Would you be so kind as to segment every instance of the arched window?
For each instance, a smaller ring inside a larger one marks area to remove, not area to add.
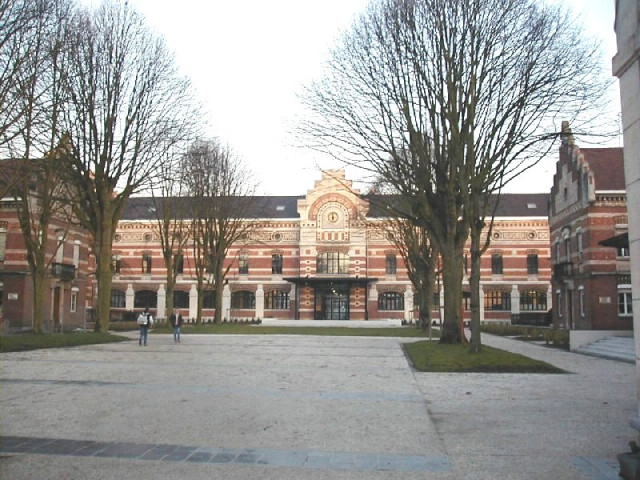
[[[265,309],[272,309],[285,310],[289,309],[289,292],[278,290],[273,290],[265,293]]]
[[[527,290],[520,293],[520,309],[527,311],[547,311],[547,296],[546,292],[542,291],[534,290]]]
[[[111,302],[110,304],[111,308],[126,308],[126,296],[125,292],[115,289],[111,289]]]
[[[146,290],[142,290],[135,293],[134,304],[134,308],[157,308],[157,293],[154,291]]]
[[[175,292],[174,290],[174,308],[179,308],[184,309],[189,308],[189,296],[188,292],[176,290]]]
[[[251,291],[236,291],[231,293],[231,308],[236,309],[255,309],[255,293]]]
[[[216,308],[215,307],[215,301],[216,301],[215,297],[216,295],[215,290],[205,290],[203,294],[203,308],[212,309]]]
[[[404,311],[404,295],[400,293],[396,292],[385,292],[380,294],[378,300],[378,309],[381,311]]]
[[[317,264],[316,266],[318,274],[347,274],[349,271],[349,258],[347,254],[339,252],[322,252],[317,255]]]
[[[511,296],[509,292],[503,291],[495,290],[493,291],[489,291],[485,293],[484,306],[485,310],[504,310],[511,311]]]

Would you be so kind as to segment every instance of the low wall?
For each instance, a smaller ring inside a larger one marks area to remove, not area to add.
[[[633,337],[633,331],[629,330],[570,330],[570,350],[573,351],[576,349],[583,347],[589,344],[608,337]]]

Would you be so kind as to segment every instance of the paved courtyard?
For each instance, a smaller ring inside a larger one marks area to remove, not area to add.
[[[616,454],[627,451],[627,442],[636,436],[627,423],[636,407],[633,365],[559,351],[495,337],[483,337],[486,343],[548,361],[572,373],[561,375],[443,374],[414,373],[402,352],[401,339],[389,338],[301,336],[215,336],[183,335],[182,344],[174,344],[171,336],[151,334],[148,347],[139,347],[136,340],[115,344],[0,354],[0,478],[5,479],[385,479],[617,479]]]

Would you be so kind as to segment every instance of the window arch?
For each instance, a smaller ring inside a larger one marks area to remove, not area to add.
[[[241,290],[239,291],[232,292],[231,297],[231,308],[236,309],[255,309],[255,293],[251,291]]]
[[[188,292],[177,290],[175,290],[173,295],[174,301],[174,308],[179,308],[184,309],[189,308],[189,296]]]
[[[216,298],[216,294],[215,290],[205,290],[203,293],[203,308],[212,309],[216,308],[215,307]]]
[[[110,304],[111,308],[126,308],[126,296],[125,292],[115,289],[111,289],[111,300]]]
[[[280,290],[272,290],[265,293],[264,301],[265,309],[289,310],[289,292],[284,291]]]
[[[538,290],[526,290],[520,293],[520,309],[527,311],[547,311],[547,296],[546,292]]]
[[[484,306],[485,310],[504,310],[511,311],[511,296],[509,292],[497,290],[485,292]]]
[[[378,310],[383,311],[404,311],[404,294],[397,292],[385,292],[380,294],[378,300]]]
[[[157,308],[157,294],[155,291],[145,290],[141,290],[135,293],[134,304],[134,308]]]

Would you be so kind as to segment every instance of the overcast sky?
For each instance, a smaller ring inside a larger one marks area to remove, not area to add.
[[[336,168],[338,164],[296,145],[296,138],[291,134],[299,106],[298,96],[303,85],[321,76],[323,63],[340,32],[348,27],[356,14],[364,9],[368,0],[180,0],[128,0],[144,15],[151,26],[166,38],[169,48],[175,52],[178,64],[184,74],[191,78],[210,115],[210,135],[218,137],[238,154],[255,173],[260,182],[259,193],[275,195],[303,195],[321,175],[318,168]],[[568,5],[580,16],[589,34],[603,40],[608,71],[615,51],[614,18],[614,0],[558,0]],[[548,192],[551,187],[555,158],[542,164],[526,178],[510,186],[509,191]],[[347,170],[347,177],[356,180],[357,172]],[[88,3],[99,3],[92,0],[84,0]]]

